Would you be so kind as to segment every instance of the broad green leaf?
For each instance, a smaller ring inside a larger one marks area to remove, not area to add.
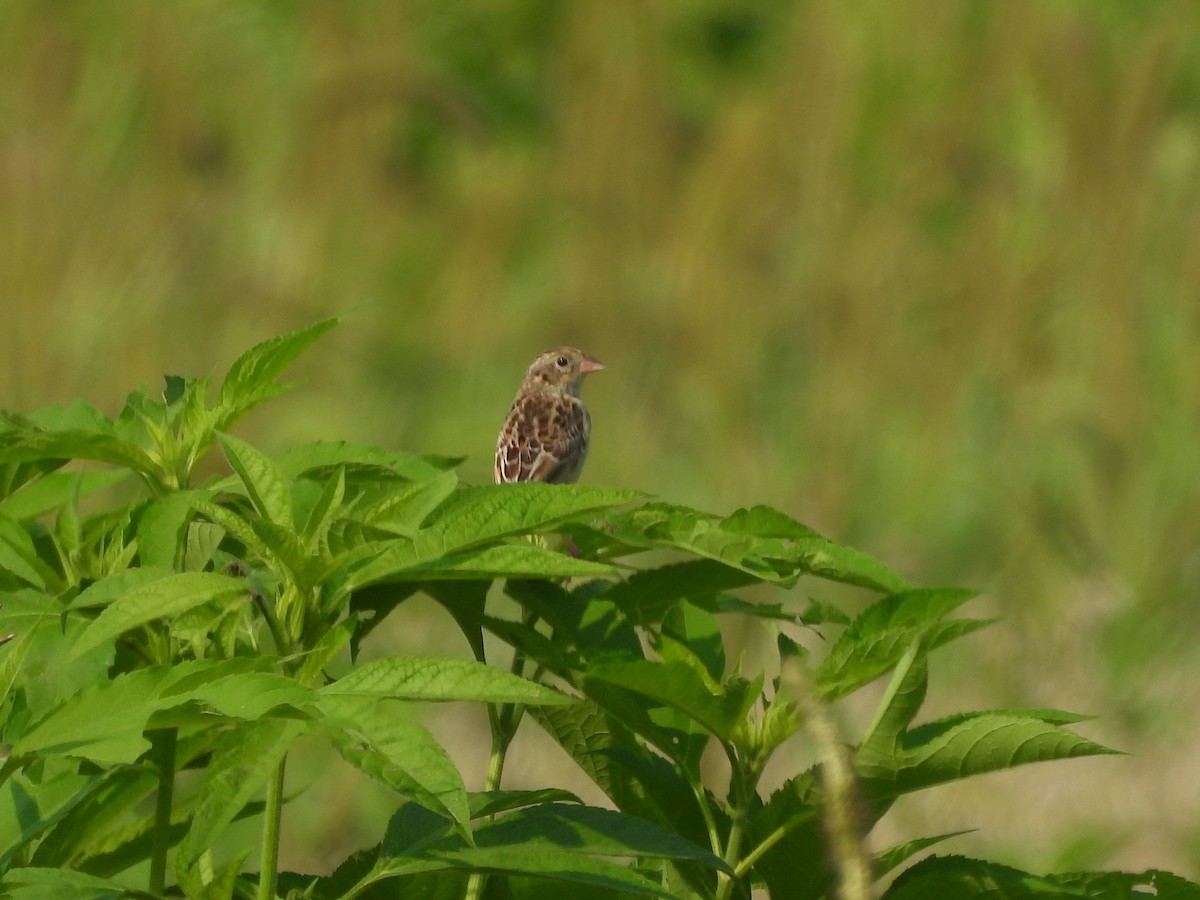
[[[875,870],[878,875],[887,874],[917,854],[948,839],[970,833],[970,830],[962,830],[913,840],[889,848],[877,854]]]
[[[464,488],[458,491],[440,507],[413,540],[400,539],[356,568],[350,576],[350,589],[385,580],[465,550],[469,550],[508,536],[544,530],[568,519],[630,502],[638,496],[634,491],[569,485],[522,483]],[[582,560],[574,560],[588,574],[611,571]],[[538,570],[532,574],[545,574],[539,567],[548,564],[531,555]],[[424,578],[438,567],[426,565]],[[569,561],[555,564],[567,568]]]
[[[109,463],[156,477],[160,468],[147,453],[137,446],[109,434],[75,430],[49,431],[34,429],[20,429],[0,433],[0,462],[27,462],[45,459],[85,459]]]
[[[201,496],[193,496],[192,504],[196,511],[239,541],[251,552],[266,560],[282,564],[257,532],[252,523],[236,513]]]
[[[82,398],[75,398],[65,404],[45,406],[30,413],[27,419],[39,427],[52,431],[79,430],[112,433],[114,424],[90,403]]]
[[[233,716],[261,715],[279,705],[300,706],[314,698],[310,689],[280,676],[264,677],[273,660],[261,659],[201,660],[140,669],[93,686],[73,696],[51,710],[15,743],[13,756],[29,754],[76,756],[117,763],[131,763],[149,747],[143,733],[156,713],[191,703],[204,703],[211,709]]]
[[[439,658],[390,657],[367,663],[321,689],[322,696],[357,696],[380,699],[386,698],[414,701],[440,701],[463,700],[496,703],[520,703],[530,705],[574,703],[572,698],[534,682],[474,661]]]
[[[570,556],[529,544],[516,544],[504,544],[468,550],[442,557],[429,562],[413,565],[393,573],[397,579],[468,579],[517,578],[574,578],[601,577],[613,574],[613,567]]]
[[[665,662],[672,659],[667,649],[670,640],[678,641],[681,646],[687,648],[689,659],[680,659],[684,661],[697,660],[703,665],[705,673],[716,682],[724,676],[726,662],[724,650],[724,640],[715,618],[712,614],[690,603],[676,603],[663,618],[661,634],[665,644],[659,650]]]
[[[549,803],[521,809],[475,829],[475,839],[477,848],[522,847],[531,849],[557,847],[576,853],[612,857],[641,857],[663,859],[689,860],[725,872],[731,871],[725,862],[708,850],[682,838],[672,831],[639,818],[611,810],[574,804]]]
[[[861,613],[841,635],[814,674],[818,694],[828,701],[844,696],[879,677],[897,664],[915,641],[920,641],[923,651],[928,652],[991,623],[972,619],[944,621],[945,617],[974,596],[971,591],[952,590],[916,590],[881,598]]]
[[[0,513],[20,521],[36,518],[59,506],[73,497],[82,497],[115,484],[129,477],[130,473],[124,470],[108,470],[93,472],[51,472],[24,485],[14,493],[0,500]]]
[[[444,471],[425,479],[391,485],[382,498],[354,514],[356,520],[408,537],[414,536],[425,521],[453,492],[458,484],[458,477],[453,471]]]
[[[207,681],[203,684],[188,689],[180,695],[188,701],[201,703],[210,710],[195,718],[197,722],[212,721],[212,712],[232,718],[249,720],[261,718],[271,711],[284,707],[301,709],[315,702],[319,696],[315,690],[283,675],[264,671],[233,671],[229,675]],[[166,724],[163,717],[173,724],[181,723],[167,711],[160,717],[155,717],[150,724],[160,727]],[[162,704],[170,703],[174,696],[168,692],[162,697]]]
[[[294,479],[308,472],[341,468],[345,470],[348,484],[360,473],[377,481],[383,473],[406,480],[423,480],[437,477],[440,473],[458,464],[462,460],[417,455],[342,441],[329,441],[305,444],[290,448],[274,457],[276,463],[286,478]]]
[[[196,491],[173,491],[152,501],[142,510],[137,527],[138,549],[139,558],[143,566],[154,566],[169,570],[176,568],[184,557],[188,526],[195,514],[193,499],[200,497],[209,499],[210,495],[206,492]]]
[[[197,861],[252,798],[257,798],[282,761],[293,743],[309,726],[305,722],[266,719],[242,724],[224,738],[218,746],[205,770],[205,776],[200,788],[200,798],[191,826],[176,852],[176,872],[180,883],[187,889],[200,883],[194,868]]]
[[[72,650],[72,656],[76,657],[127,631],[156,619],[173,617],[205,603],[227,601],[245,594],[246,588],[243,581],[214,573],[202,572],[189,572],[176,574],[138,586],[113,601],[84,632]]]
[[[92,785],[83,801],[74,806],[39,843],[30,863],[37,866],[75,867],[87,849],[98,845],[105,837],[110,826],[153,792],[158,783],[157,773],[150,765],[119,766],[107,771]]]
[[[13,754],[18,757],[27,754],[76,756],[116,763],[131,763],[150,747],[142,734],[150,715],[159,708],[163,685],[168,676],[160,669],[139,671],[116,677],[108,684],[98,684],[68,700],[45,717],[15,743]]]
[[[717,693],[713,692],[694,666],[680,662],[659,663],[645,660],[597,664],[589,667],[584,679],[585,686],[600,682],[617,686],[655,700],[680,711],[723,740],[729,740],[734,730],[743,720],[758,696],[757,684],[741,681],[727,684]]]
[[[671,547],[714,560],[747,573],[759,580],[780,581],[795,576],[795,566],[789,562],[789,540],[778,537],[761,538],[741,530],[724,528],[720,517],[685,507],[662,503],[650,503],[628,512],[609,515],[604,524],[605,530],[616,538],[634,547]]]
[[[123,900],[127,898],[149,897],[150,895],[132,891],[120,883],[80,872],[66,869],[29,867],[12,869],[4,875],[0,885],[4,890],[4,896],[13,900]]]
[[[679,600],[713,595],[755,583],[758,579],[751,574],[710,559],[696,559],[632,572],[626,579],[616,582],[604,596],[637,622],[654,623]]]
[[[168,568],[147,565],[118,571],[97,581],[74,597],[66,607],[70,609],[87,609],[108,606],[123,596],[137,590],[143,589],[154,583],[160,583],[176,574]]]
[[[905,734],[894,784],[896,793],[907,793],[941,783],[1036,762],[1112,753],[1117,752],[1072,732],[1060,726],[1019,712],[996,711],[968,714],[922,726]]]
[[[333,317],[260,343],[243,353],[231,366],[219,390],[215,411],[218,415],[216,429],[227,430],[229,426],[252,408],[286,390],[285,386],[276,384],[276,380],[298,356],[322,335],[340,321],[340,317]]]
[[[796,540],[795,547],[799,564],[805,572],[825,579],[853,585],[881,592],[897,592],[906,590],[909,586],[903,579],[875,558],[862,551],[836,543],[819,535]]]
[[[300,537],[309,548],[316,548],[323,541],[335,513],[340,510],[345,497],[345,469],[339,466],[335,475],[325,480],[318,493],[311,503],[297,506],[297,498],[304,487],[314,483],[304,479],[293,480],[292,485],[293,495],[292,504],[297,513]]]
[[[881,700],[873,722],[869,726],[856,754],[856,761],[860,772],[865,778],[880,772],[885,779],[894,775],[897,766],[901,739],[924,701],[928,682],[928,665],[919,641],[914,641],[907,652],[898,663],[890,683]]]
[[[974,900],[981,897],[997,900],[1062,900],[1092,896],[1088,892],[999,864],[956,856],[934,857],[923,860],[899,875],[885,895],[885,900],[925,900],[935,897],[939,900]]]
[[[507,847],[468,848],[415,859],[398,858],[382,860],[369,877],[360,882],[360,888],[391,878],[448,870],[530,876],[549,879],[569,885],[601,888],[611,896],[624,895],[672,898],[672,894],[630,868],[601,858],[555,847],[541,847],[534,849],[519,845]],[[406,895],[404,887],[408,882],[402,881],[396,896]]]
[[[632,732],[619,720],[615,720],[593,702],[586,699],[572,705],[538,707],[531,709],[530,714],[547,733],[559,744],[587,775],[619,808],[637,813],[648,819],[643,802],[643,792],[614,758],[613,751],[622,749],[634,752],[648,752],[639,746]],[[687,798],[692,796],[684,784],[679,809],[687,808]]]
[[[7,867],[19,852],[42,837],[51,827],[70,813],[76,806],[85,801],[94,788],[104,777],[102,773],[87,775],[65,772],[35,781],[18,771],[0,785],[0,871]]]
[[[31,591],[7,593],[0,608],[0,635],[17,635],[0,652],[4,696],[19,697],[27,708],[39,715],[93,684],[107,679],[112,662],[112,653],[103,647],[78,659],[68,660],[68,651],[87,623],[71,617],[63,619],[57,599]],[[10,726],[5,739],[11,741],[18,735],[15,726]]]
[[[528,807],[551,803],[572,803],[582,805],[583,801],[577,795],[562,789],[547,788],[534,790],[495,790],[470,794],[470,817],[474,820]]]
[[[726,529],[743,532],[763,538],[771,537],[789,539],[794,542],[791,551],[802,571],[827,579],[889,593],[902,591],[908,588],[907,583],[878,560],[861,551],[838,544],[823,537],[780,511],[764,506],[757,506],[749,509],[739,510],[725,519],[723,525]]]
[[[419,816],[407,825],[391,824],[377,868],[366,883],[385,877],[454,868],[550,878],[574,884],[603,886],[614,892],[669,897],[670,893],[630,869],[608,860],[623,857],[684,860],[727,871],[725,864],[711,853],[654,824],[609,810],[560,804],[545,804],[519,810],[475,831],[475,847],[468,847],[459,836],[445,836],[429,841],[429,824],[421,824]],[[412,818],[403,809],[396,818]]]
[[[4,515],[0,515],[0,571],[6,572],[35,588],[44,589],[58,580],[54,571],[39,557],[29,534],[22,525]]]
[[[1148,870],[1140,873],[1112,872],[1099,872],[1060,874],[1053,875],[1051,880],[1069,887],[1083,888],[1093,900],[1129,900],[1136,897],[1154,897],[1163,900],[1200,900],[1200,885],[1174,874],[1158,870]],[[1134,890],[1141,887],[1147,888],[1151,893]]]
[[[246,492],[258,513],[269,521],[285,529],[290,529],[292,525],[291,499],[287,482],[273,461],[251,445],[229,434],[218,433],[218,438],[227,460],[238,476]]]
[[[320,706],[323,724],[331,731],[334,744],[343,758],[372,778],[455,822],[464,834],[469,834],[471,814],[467,794],[461,776],[447,752],[421,725],[405,717],[401,711],[382,706],[375,698],[336,696],[323,697]]]
[[[756,850],[759,844],[768,840],[776,841],[759,857],[753,871],[765,882],[770,897],[827,897],[834,880],[818,805],[820,799],[811,770],[791,780],[771,795],[763,808],[752,810],[747,826],[747,853]]]

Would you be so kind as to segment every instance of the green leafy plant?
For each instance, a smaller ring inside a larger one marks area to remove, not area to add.
[[[279,375],[335,321],[329,320],[253,347],[236,361],[214,396],[208,380],[168,377],[161,401],[136,390],[114,421],[83,402],[4,417],[0,440],[0,679],[5,760],[0,771],[0,868],[7,897],[189,896],[198,898],[519,897],[643,895],[728,900],[761,889],[773,898],[867,897],[893,872],[887,897],[1127,897],[1144,884],[1177,897],[1200,897],[1200,887],[1162,872],[1034,877],[978,860],[944,857],[908,862],[947,835],[922,838],[869,857],[862,838],[902,794],[1025,763],[1111,752],[1070,730],[1082,717],[1047,709],[970,712],[918,725],[931,653],[989,623],[955,616],[970,592],[913,589],[876,559],[824,538],[779,511],[759,506],[720,517],[602,486],[460,485],[451,460],[336,442],[309,443],[271,456],[228,433],[240,416],[280,392]],[[349,764],[396,795],[396,811],[379,840],[324,876],[278,871],[285,761],[299,737],[324,741]],[[420,591],[442,605],[461,629],[475,658],[359,657],[363,641]],[[512,739],[520,726],[543,728],[609,798],[607,808],[588,806],[564,789],[505,790],[502,777]],[[444,747],[396,702],[487,704],[493,739],[485,791],[471,792]],[[744,598],[737,591],[761,584],[787,591],[801,578],[850,584],[877,597],[853,618],[823,603]],[[737,616],[755,618],[776,635],[777,657],[751,672],[729,658],[719,621]],[[830,708],[883,677],[889,682],[869,729],[849,742],[832,727]],[[816,749],[809,766],[772,792],[761,790],[764,768],[790,737],[804,733]],[[251,817],[261,824],[255,872],[244,853],[226,859],[213,851],[228,825]],[[196,463],[219,449],[233,474],[195,483]],[[726,761],[728,780],[705,777],[704,756],[714,745]],[[500,667],[487,658],[496,645],[511,648]],[[576,553],[555,550],[555,534],[567,534]]]

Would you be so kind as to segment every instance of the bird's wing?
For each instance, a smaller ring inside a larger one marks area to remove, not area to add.
[[[582,402],[573,397],[549,398],[538,396],[521,396],[515,401],[498,439],[493,476],[498,484],[525,481],[542,481],[550,483],[571,483],[578,478],[588,449],[590,430],[590,418]]]

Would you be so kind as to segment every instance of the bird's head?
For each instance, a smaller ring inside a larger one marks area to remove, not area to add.
[[[604,365],[594,358],[578,349],[570,347],[559,347],[540,354],[533,362],[527,371],[525,381],[528,386],[537,389],[570,394],[578,397],[582,380],[585,375],[604,369]]]

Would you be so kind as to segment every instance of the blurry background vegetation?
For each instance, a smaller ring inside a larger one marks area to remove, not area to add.
[[[466,480],[489,480],[494,436],[528,359],[554,343],[577,343],[610,366],[586,386],[597,428],[585,481],[636,487],[715,512],[762,501],[884,559],[917,584],[968,584],[986,591],[975,612],[1004,619],[945,660],[930,696],[940,712],[971,706],[1052,705],[1101,715],[1089,733],[1136,755],[996,775],[897,810],[883,839],[979,826],[954,848],[1037,868],[1162,866],[1200,875],[1200,460],[1200,20],[1193,2],[882,0],[376,0],[261,3],[212,0],[6,0],[0,7],[0,406],[24,410],[81,396],[114,415],[129,388],[171,374],[217,373],[249,344],[340,310],[357,310],[301,366],[306,385],[241,430],[268,450],[315,438],[361,440],[420,452],[467,453]],[[291,772],[313,814],[290,833],[289,865],[315,870],[370,839],[393,800],[364,794],[351,776],[316,760]],[[440,726],[477,788],[482,778],[478,715]],[[543,745],[532,738],[513,781],[544,779]],[[423,651],[466,652],[432,613]]]

